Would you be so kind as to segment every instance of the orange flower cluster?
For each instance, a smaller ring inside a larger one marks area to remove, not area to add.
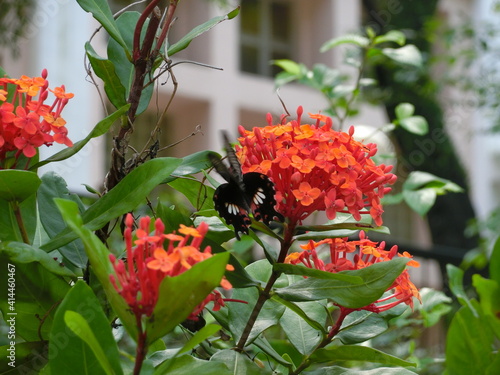
[[[112,254],[110,256],[116,275],[110,275],[110,280],[117,291],[125,300],[136,316],[151,316],[158,300],[160,282],[167,276],[174,277],[189,269],[195,264],[212,256],[209,245],[203,251],[199,251],[201,244],[208,230],[208,224],[203,222],[196,228],[181,226],[178,233],[164,234],[165,226],[159,218],[155,222],[155,234],[149,235],[150,217],[144,217],[140,219],[139,227],[135,232],[136,241],[133,241],[132,237],[133,216],[128,214],[125,221],[126,227],[124,234],[126,246],[126,262],[119,260]],[[214,290],[191,314],[187,319],[198,320],[198,316],[203,309],[210,301],[214,302],[213,310],[218,311],[225,303],[220,293]],[[231,289],[231,284],[224,278],[220,285],[226,289]],[[169,241],[167,248],[163,247],[165,239]],[[227,269],[232,271],[232,266],[228,265]]]
[[[315,211],[326,211],[328,219],[334,219],[337,212],[349,212],[357,220],[361,220],[361,214],[370,214],[377,225],[381,225],[383,210],[379,200],[391,189],[385,186],[396,182],[396,176],[390,172],[393,166],[376,165],[371,158],[378,151],[375,144],[364,144],[353,139],[354,127],[348,133],[332,130],[332,119],[321,115],[310,115],[317,124],[301,124],[302,107],[298,107],[297,120],[281,125],[272,125],[272,117],[268,115],[268,126],[261,128],[254,128],[251,132],[239,126],[241,148],[237,146],[237,154],[241,162],[243,173],[258,172],[265,174],[274,182],[276,191],[277,210],[292,222],[299,223]]]
[[[67,136],[68,131],[65,127],[66,122],[61,116],[61,112],[70,99],[75,95],[65,92],[64,86],[57,87],[53,90],[48,89],[47,72],[44,68],[41,77],[31,78],[23,75],[20,79],[0,78],[0,163],[4,164],[9,152],[13,152],[14,162],[10,161],[6,166],[0,164],[0,168],[12,168],[22,152],[27,158],[35,157],[37,148],[43,145],[51,146],[53,142],[64,144],[70,148],[73,144]],[[56,98],[51,105],[43,104],[51,91]],[[34,99],[38,94],[38,100]]]
[[[362,269],[373,264],[390,260],[397,256],[411,259],[406,265],[419,268],[419,263],[411,258],[413,257],[407,252],[398,253],[398,247],[394,246],[389,250],[385,250],[385,242],[378,243],[370,240],[362,230],[358,241],[349,241],[348,238],[330,238],[316,242],[311,240],[307,245],[300,245],[305,251],[292,253],[287,256],[285,263],[294,264],[301,263],[307,267],[329,272],[336,273],[341,271]],[[394,291],[391,295],[384,297],[369,305],[360,309],[378,313],[389,309],[403,302],[413,308],[413,296],[421,302],[420,296],[418,290],[410,280],[408,271],[404,270],[402,274],[398,276],[392,285],[387,289]],[[324,244],[329,245],[330,255],[330,263],[325,263],[318,255],[316,249]],[[394,300],[391,302],[386,302],[390,300]]]

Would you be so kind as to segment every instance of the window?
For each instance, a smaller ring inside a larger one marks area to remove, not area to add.
[[[291,25],[292,7],[290,2],[282,0],[242,0],[241,6],[240,60],[240,67],[242,71],[267,76],[274,76],[280,69],[270,64],[270,60],[283,59],[290,59],[292,56],[292,30]]]

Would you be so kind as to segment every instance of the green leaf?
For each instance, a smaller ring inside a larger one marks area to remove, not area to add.
[[[112,124],[121,116],[125,114],[128,110],[131,104],[127,104],[120,108],[96,124],[93,130],[83,139],[77,142],[70,148],[66,148],[46,159],[34,165],[31,169],[35,169],[52,162],[61,161],[66,159],[72,156],[81,150],[91,139],[96,138],[107,133]]]
[[[326,317],[327,310],[321,303],[313,302],[305,302],[293,303],[289,301],[285,300],[278,296],[275,293],[272,297],[273,300],[282,304],[301,318],[314,329],[323,333],[327,333],[325,329]]]
[[[410,44],[399,48],[383,48],[381,53],[394,61],[401,64],[410,65],[419,68],[423,66],[423,61],[422,56],[419,50],[416,46]]]
[[[463,286],[463,280],[464,272],[459,268],[451,264],[447,264],[446,266],[449,283],[450,288],[452,292],[455,296],[461,305],[468,306],[475,316],[477,316],[477,313],[472,305],[471,301],[467,295]]]
[[[170,186],[181,193],[186,196],[195,209],[199,211],[200,210],[213,209],[214,206],[213,201],[213,194],[215,190],[209,186],[205,185],[196,179],[186,178],[178,178],[168,183]]]
[[[376,301],[391,286],[394,281],[404,270],[408,259],[404,258],[397,258],[389,261],[377,263],[360,270],[350,271],[345,271],[345,274],[362,278],[364,282],[361,284],[354,284],[340,280],[329,280],[310,278],[302,280],[287,287],[276,290],[276,294],[291,301],[312,301],[316,300],[329,299],[341,306],[355,309],[364,307]]]
[[[319,279],[336,280],[344,281],[351,284],[355,284],[360,285],[364,283],[363,278],[354,276],[344,273],[347,271],[342,271],[338,273],[334,273],[315,269],[306,267],[302,265],[296,265],[280,263],[277,263],[273,265],[274,270],[280,271],[286,274],[298,275],[312,277]]]
[[[221,253],[213,256],[201,262],[196,264],[189,270],[175,277],[167,277],[163,279],[160,285],[158,300],[152,315],[146,322],[146,329],[148,333],[147,341],[150,343],[170,332],[179,324],[185,320],[189,315],[210,293],[214,289],[219,286],[225,270],[229,257],[230,253]]]
[[[378,363],[396,366],[415,366],[415,363],[409,362],[366,346],[349,345],[340,346],[320,349],[314,352],[310,357],[311,361],[317,363],[335,361],[362,361]]]
[[[375,37],[374,42],[375,45],[387,42],[394,42],[402,46],[404,45],[406,41],[406,37],[404,33],[398,30],[391,30],[385,34]]]
[[[212,362],[199,359],[189,355],[183,355],[164,362],[159,366],[155,368],[153,375],[162,375],[166,374],[171,375],[181,375],[204,374],[231,375],[233,374],[223,362]]]
[[[399,121],[400,120],[407,118],[413,115],[415,108],[411,103],[401,103],[396,106],[395,111],[396,117]]]
[[[403,190],[403,197],[406,203],[416,212],[421,216],[425,216],[435,203],[436,198],[437,194],[435,190],[431,188],[425,188],[417,190]]]
[[[337,366],[332,366],[330,367],[323,367],[319,369],[312,371],[308,371],[306,375],[415,375],[416,373],[409,370],[403,368],[389,367],[378,367],[374,369],[367,370],[353,369],[345,368]]]
[[[245,355],[229,349],[226,349],[219,351],[211,357],[210,362],[221,362],[225,364],[230,370],[232,375],[271,375],[271,371],[264,369],[260,368]]]
[[[56,373],[65,373],[69,362],[72,366],[72,374],[76,375],[83,374],[122,374],[119,356],[118,348],[111,331],[111,327],[103,311],[97,298],[84,281],[78,281],[59,306],[55,315],[54,322],[50,336],[49,356],[51,372]]]
[[[238,7],[225,15],[215,17],[196,27],[174,44],[168,47],[168,57],[170,57],[184,49],[188,47],[192,40],[197,37],[208,31],[215,26],[223,21],[232,19],[238,15],[240,7]]]
[[[181,162],[181,159],[171,158],[156,158],[145,163],[139,166],[126,176],[111,190],[105,195],[94,203],[82,216],[83,222],[87,228],[94,231],[100,229],[111,220],[135,209],[155,187],[175,170]],[[53,239],[40,247],[47,252],[58,248],[77,238],[76,234],[66,229]]]
[[[16,202],[20,203],[35,193],[42,182],[35,172],[20,170],[6,170],[0,170],[0,199],[11,202]]]
[[[78,204],[80,213],[85,210],[82,203],[77,195],[69,193],[66,183],[63,178],[53,172],[49,172],[41,177],[42,182],[37,195],[37,203],[39,208],[39,212],[44,213],[39,217],[44,229],[50,238],[54,237],[67,227],[53,198],[59,198],[71,200]],[[81,240],[76,240],[59,248],[59,252],[70,262],[77,267],[82,268],[86,267],[87,257]]]
[[[117,41],[124,49],[128,49],[118,29],[110,9],[107,1],[103,0],[77,0],[77,1],[81,8],[87,12],[91,13],[96,20],[100,23],[113,39]]]
[[[477,306],[473,310],[467,306],[463,306],[454,316],[447,333],[446,344],[446,361],[447,373],[456,375],[485,374],[487,369],[495,359],[492,351],[492,347],[494,340],[494,334],[486,320],[482,314],[476,316],[475,311],[479,311]]]
[[[212,166],[211,161],[207,158],[211,151],[201,151],[187,156],[183,158],[181,164],[175,170],[172,174],[172,178],[185,176],[197,173],[202,171]]]
[[[13,203],[0,199],[0,241],[17,241],[22,242],[23,240],[15,215],[13,207]],[[18,205],[21,212],[21,216],[28,235],[29,242],[33,241],[34,236],[37,229],[37,218],[36,195],[34,194]]]
[[[304,302],[298,303],[302,308],[297,310],[298,306],[295,306],[293,310],[287,308],[284,312],[279,321],[280,326],[282,327],[290,342],[301,354],[306,355],[311,354],[322,340],[327,317],[327,311],[325,307],[316,302]],[[316,328],[311,326],[310,322],[315,322]],[[316,320],[321,320],[322,324],[317,323]],[[307,321],[303,318],[307,316]]]
[[[283,69],[284,71],[292,76],[296,76],[296,77],[300,76],[301,70],[300,64],[297,63],[291,60],[286,59],[282,59],[280,60],[273,60],[272,63],[273,64]]]
[[[480,305],[484,314],[487,319],[491,319],[492,327],[499,339],[500,337],[500,321],[498,318],[500,315],[500,285],[494,280],[487,279],[478,274],[472,276],[473,286],[475,287],[480,298]]]
[[[13,283],[15,287],[15,304],[9,304],[6,296],[0,299],[0,309],[5,320],[14,316],[17,336],[27,341],[47,340],[53,321],[55,308],[62,300],[70,288],[68,282],[61,276],[53,273],[48,269],[47,259],[43,258],[36,252],[25,256],[15,250],[0,248],[0,285],[7,286],[10,279],[14,279]],[[8,258],[14,251],[14,259]],[[4,292],[7,293],[7,287]]]
[[[94,50],[88,41],[85,45],[85,50],[93,69],[97,76],[103,80],[106,94],[111,103],[117,108],[121,108],[127,104],[126,94],[126,90],[117,74],[116,73],[114,64],[110,60],[100,57]]]
[[[202,342],[217,333],[222,327],[216,324],[209,324],[194,334],[184,345],[176,355],[180,355],[189,352]]]
[[[399,121],[400,126],[406,130],[410,133],[420,135],[424,135],[428,133],[428,125],[427,121],[424,117],[420,116],[412,116],[410,117],[404,118]]]
[[[345,318],[340,331],[335,337],[341,340],[345,344],[355,344],[364,342],[381,334],[386,331],[388,327],[387,323],[383,317],[374,313],[366,311],[354,311]]]
[[[500,284],[500,236],[496,241],[493,248],[490,258],[489,268],[489,272],[491,279],[496,281],[496,282]]]
[[[370,42],[368,38],[362,36],[357,34],[346,34],[330,40],[324,43],[320,48],[320,52],[325,52],[330,49],[336,46],[343,44],[352,44],[363,48],[368,46]]]
[[[38,374],[42,367],[46,365],[48,356],[48,341],[32,341],[28,342],[15,342],[15,355],[9,358],[10,354],[10,343],[0,347],[0,373],[3,375],[14,375],[33,372]],[[13,357],[15,358],[15,369],[12,365],[8,365],[13,361]]]

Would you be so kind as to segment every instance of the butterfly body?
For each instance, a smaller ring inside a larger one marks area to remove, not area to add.
[[[251,223],[250,213],[252,213],[255,220],[260,221],[267,225],[275,218],[284,222],[283,216],[274,209],[276,204],[274,184],[266,175],[256,172],[242,173],[240,165],[233,150],[230,146],[226,135],[224,135],[230,168],[226,167],[219,158],[214,155],[210,156],[211,161],[217,171],[227,182],[219,186],[214,193],[214,205],[220,216],[225,219],[226,223],[234,227],[236,238],[240,240],[239,233],[243,233],[248,234]]]

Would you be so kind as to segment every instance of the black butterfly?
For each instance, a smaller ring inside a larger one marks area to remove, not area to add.
[[[219,157],[214,154],[209,154],[209,158],[216,170],[227,182],[219,186],[216,190],[213,197],[215,208],[228,225],[233,225],[236,237],[239,241],[239,232],[248,234],[251,221],[248,213],[253,213],[254,219],[262,222],[267,225],[276,218],[280,221],[284,222],[284,217],[274,209],[276,204],[274,184],[266,175],[256,172],[242,173],[240,164],[230,144],[226,133],[223,132],[225,146],[230,167],[229,168],[223,163]]]

